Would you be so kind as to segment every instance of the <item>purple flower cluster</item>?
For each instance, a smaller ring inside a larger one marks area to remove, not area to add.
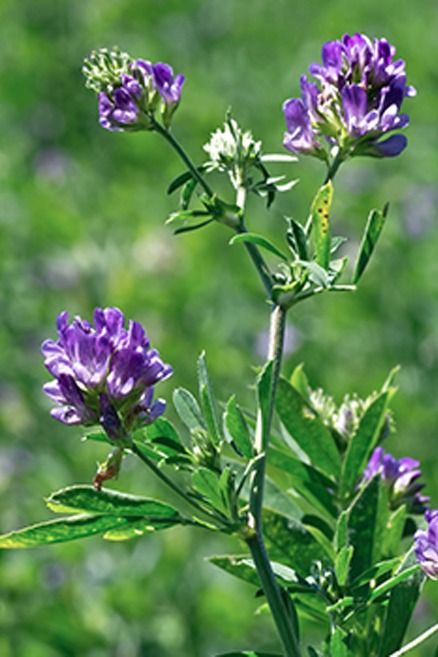
[[[106,129],[113,131],[133,131],[153,129],[153,121],[156,110],[161,101],[161,115],[166,128],[170,125],[172,116],[179,103],[185,78],[180,74],[174,76],[173,70],[169,65],[160,62],[154,65],[148,61],[140,59],[134,60],[128,55],[116,50],[112,52],[103,49],[92,53],[89,59],[85,61],[83,72],[87,79],[87,86],[98,93],[99,111],[99,122]]]
[[[424,573],[429,577],[433,579],[438,579],[438,509],[433,510],[427,510],[425,514],[425,518],[428,524],[427,531],[417,530],[414,536],[416,559],[421,566]]]
[[[408,457],[397,460],[390,454],[385,452],[382,447],[377,447],[373,452],[362,476],[362,481],[370,481],[375,475],[380,475],[387,489],[390,503],[393,508],[406,504],[410,512],[415,513],[423,513],[430,498],[424,496],[419,493],[426,485],[417,481],[422,474],[418,461]]]
[[[313,155],[327,161],[331,153],[341,159],[360,154],[387,157],[398,155],[406,146],[407,140],[402,134],[393,135],[381,140],[384,135],[407,126],[409,122],[409,115],[400,113],[403,99],[416,93],[414,88],[406,84],[405,62],[400,59],[394,61],[395,48],[384,39],[371,39],[364,35],[356,34],[352,36],[344,35],[341,40],[327,42],[322,49],[322,64],[314,63],[309,68],[310,73],[318,82],[309,82],[306,74],[301,77],[301,98],[288,99],[283,106],[287,128],[283,145],[292,152]]]
[[[160,399],[153,401],[154,385],[170,376],[173,370],[170,365],[164,364],[157,351],[150,348],[150,343],[141,324],[135,321],[129,321],[128,328],[124,327],[125,321],[122,312],[116,308],[96,308],[94,312],[94,326],[77,316],[70,324],[68,313],[64,312],[57,317],[58,341],[47,340],[41,345],[46,367],[55,379],[43,386],[44,392],[60,406],[51,410],[52,416],[66,424],[101,425],[113,441],[125,436],[136,427],[151,423],[165,411],[165,401]]]

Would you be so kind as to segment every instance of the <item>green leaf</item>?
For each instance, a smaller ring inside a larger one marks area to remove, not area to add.
[[[289,245],[301,260],[307,261],[309,258],[307,246],[307,236],[303,226],[292,218],[288,218],[289,227],[286,236]]]
[[[112,445],[114,445],[113,444],[105,432],[101,431],[96,431],[95,429],[87,433],[83,436],[82,440],[86,441],[87,440],[92,440],[92,441],[108,443]]]
[[[330,250],[331,254],[335,254],[339,247],[347,241],[347,238],[342,236],[334,236],[336,237],[332,237],[331,242]]]
[[[228,514],[228,506],[227,501],[224,497],[221,488],[219,477],[213,472],[206,468],[200,467],[192,476],[193,488],[216,509],[223,513]]]
[[[194,178],[190,178],[182,188],[180,198],[180,206],[183,211],[189,208],[190,202],[194,191],[198,183],[198,181]]]
[[[169,519],[174,518],[178,522],[181,518],[177,510],[169,504],[154,500],[106,489],[98,491],[91,486],[79,485],[65,488],[50,495],[46,502],[48,507],[54,512],[71,513],[92,513],[102,515],[110,515],[122,517],[127,516],[144,516]]]
[[[165,437],[170,439],[175,442],[178,442],[182,445],[181,441],[177,432],[175,428],[166,418],[161,417],[156,419],[153,423],[143,428],[141,431],[144,436],[146,441],[151,440],[152,441],[156,439]]]
[[[105,533],[110,530],[129,524],[129,519],[121,517],[83,514],[79,514],[67,518],[63,518],[37,524],[0,536],[0,548],[27,548],[74,540]]]
[[[403,582],[414,574],[418,572],[420,568],[419,564],[415,564],[409,568],[400,572],[393,577],[387,580],[381,584],[372,591],[370,596],[367,602],[373,602],[402,582]]]
[[[290,435],[308,456],[314,466],[326,473],[335,477],[339,475],[341,461],[333,437],[329,430],[312,410],[297,390],[285,378],[280,378],[278,385],[276,408],[281,421]]]
[[[342,471],[340,487],[340,494],[342,500],[355,492],[355,487],[365,467],[370,455],[377,443],[385,419],[390,392],[386,392],[378,396],[367,409],[362,417],[358,428],[355,434],[350,440],[344,460]]]
[[[252,233],[239,233],[229,240],[229,244],[232,245],[240,243],[252,243],[274,254],[283,260],[287,262],[287,257],[274,245],[266,238],[260,235]]]
[[[290,478],[292,489],[309,502],[317,509],[326,515],[327,511],[332,517],[336,516],[337,510],[333,497],[329,491],[330,487],[334,487],[332,481],[310,465],[305,463],[294,455],[281,449],[272,446],[269,450],[268,457],[268,464],[280,469],[288,474]]]
[[[230,574],[240,579],[257,587],[260,587],[260,582],[253,562],[249,555],[225,555],[223,556],[218,556],[208,557],[208,561]]]
[[[387,607],[380,634],[381,639],[379,648],[378,657],[387,657],[400,648],[408,625],[420,594],[425,578],[421,570],[417,570],[405,580],[399,584],[391,591]],[[402,565],[399,570],[399,572],[410,569],[416,562],[415,554],[412,550],[406,557]]]
[[[385,560],[377,563],[363,573],[351,583],[351,591],[356,592],[365,585],[367,585],[371,582],[380,578],[384,575],[391,571],[394,571],[401,566],[402,557],[396,557],[396,558]]]
[[[311,405],[310,392],[310,388],[309,384],[308,379],[304,371],[304,366],[302,362],[295,368],[290,377],[290,382],[293,387],[297,390],[308,404]]]
[[[245,650],[242,652],[224,652],[219,655],[216,655],[216,657],[282,657],[278,653],[266,652],[255,652],[252,650]]]
[[[182,210],[171,214],[167,220],[166,219],[166,224],[170,224],[176,221],[182,220],[183,221],[191,220],[191,219],[204,216],[205,217],[209,216],[209,212],[204,210],[200,210],[194,209],[196,210]],[[206,221],[210,221],[210,219]]]
[[[202,352],[198,360],[198,371],[199,393],[204,417],[211,435],[215,443],[218,444],[223,437],[222,432],[217,405],[215,398],[211,381],[209,376],[204,352]]]
[[[335,284],[339,279],[342,275],[345,269],[348,262],[348,257],[344,257],[344,258],[332,260],[329,266],[329,271],[330,287],[335,287]]]
[[[149,457],[157,461],[164,460],[167,464],[171,463],[178,463],[182,466],[191,464],[193,459],[191,454],[182,443],[175,429],[171,423],[163,418],[158,418],[154,423],[136,432],[134,436],[136,445]]]
[[[343,587],[347,584],[350,564],[353,554],[354,549],[353,546],[344,546],[336,556],[335,563],[335,569],[337,580],[340,586]]]
[[[297,505],[290,495],[284,492],[274,483],[268,478],[265,479],[264,494],[264,507],[268,508],[286,517],[300,520],[303,516],[303,512]]]
[[[171,194],[180,187],[181,187],[194,177],[190,171],[186,171],[176,177],[169,185],[167,190],[167,194]]]
[[[257,587],[260,587],[260,581],[252,558],[248,555],[225,555],[209,557],[208,560],[214,565],[220,568],[226,572],[240,579]],[[280,586],[286,588],[291,592],[302,592],[316,594],[315,590],[304,578],[299,576],[294,570],[284,565],[277,562],[271,562],[272,569]]]
[[[272,390],[272,373],[273,363],[272,361],[268,361],[259,374],[257,381],[257,392],[258,410],[261,414],[262,420],[263,451],[269,440],[269,421],[270,405]]]
[[[407,509],[406,505],[402,505],[391,514],[388,521],[383,539],[382,551],[382,555],[389,558],[398,554],[400,550],[400,543],[402,538],[406,520],[407,513]]]
[[[359,250],[352,281],[355,285],[359,281],[370,259],[375,247],[383,228],[388,212],[388,205],[386,205],[382,211],[376,210],[372,210],[368,218]]]
[[[197,230],[211,223],[214,219],[210,218],[200,223],[180,227],[175,230],[174,233],[176,235]]]
[[[133,538],[137,538],[142,535],[169,528],[175,526],[176,523],[171,520],[165,520],[165,519],[158,521],[156,519],[152,522],[144,518],[138,519],[131,518],[122,526],[113,528],[105,532],[103,536],[104,539],[114,541],[120,541],[129,540]]]
[[[307,269],[309,272],[309,277],[312,283],[319,287],[326,289],[330,287],[330,276],[328,271],[322,267],[315,261],[310,261],[298,260],[297,262]]]
[[[5,535],[0,537],[0,547],[11,548],[29,547],[73,540],[84,537],[100,534],[112,540],[123,540],[159,529],[187,523],[174,507],[158,501],[108,490],[96,491],[92,486],[72,486],[52,494],[47,500],[48,507],[55,512],[75,513],[71,517],[40,523]]]
[[[331,657],[349,657],[349,651],[346,643],[345,642],[347,638],[347,633],[343,629],[338,627],[334,632],[331,638],[330,645],[330,653]]]
[[[301,522],[280,515],[266,508],[263,513],[263,524],[266,547],[271,559],[290,567],[303,577],[309,575],[313,561],[326,561],[328,556],[322,544],[318,542],[313,534]]]
[[[189,171],[185,171],[177,176],[169,185],[167,190],[167,194],[171,194],[179,188],[184,185],[189,181],[193,179],[193,174]],[[206,166],[201,164],[197,169],[201,174],[205,170]]]
[[[187,390],[183,388],[176,388],[173,394],[173,402],[177,412],[183,422],[187,427],[191,431],[207,430],[207,427],[198,404],[194,396]]]
[[[349,541],[354,547],[354,552],[351,564],[351,578],[353,579],[361,575],[380,559],[383,539],[388,517],[388,503],[386,491],[380,477],[374,477],[367,485],[363,487],[349,509],[348,531]]]
[[[224,416],[224,424],[231,440],[240,454],[247,458],[252,458],[253,450],[251,435],[244,416],[233,395],[228,402]]]
[[[348,511],[342,511],[339,515],[337,520],[335,533],[334,540],[334,547],[336,551],[341,550],[348,545]]]
[[[333,196],[333,187],[330,181],[319,189],[311,206],[311,218],[315,251],[316,261],[323,269],[327,270],[329,265],[330,259],[331,239],[329,229],[329,213]]]
[[[307,647],[308,651],[309,657],[324,657],[323,653],[317,650],[310,646]]]

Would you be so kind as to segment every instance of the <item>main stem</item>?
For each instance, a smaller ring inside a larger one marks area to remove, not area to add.
[[[300,657],[300,650],[296,633],[287,609],[265,548],[263,537],[262,515],[267,453],[274,409],[275,399],[283,352],[286,312],[281,306],[274,306],[271,313],[270,336],[270,341],[267,360],[272,362],[272,369],[268,408],[266,417],[258,410],[255,440],[255,448],[257,455],[261,456],[257,463],[251,483],[249,507],[249,526],[252,531],[246,541],[249,548],[265,595],[268,603],[283,646],[285,657]]]

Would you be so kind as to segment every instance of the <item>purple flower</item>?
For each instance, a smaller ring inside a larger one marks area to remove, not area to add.
[[[364,35],[356,34],[352,36],[346,35],[339,41],[327,42],[322,49],[322,64],[313,63],[308,70],[318,82],[308,82],[306,76],[301,77],[301,99],[290,99],[283,104],[287,129],[284,140],[284,146],[293,152],[313,155],[328,161],[335,156],[342,160],[353,155],[371,155],[379,157],[389,157],[397,155],[406,147],[407,139],[398,134],[382,140],[387,133],[407,127],[410,117],[400,112],[404,97],[415,95],[415,88],[406,85],[405,64],[403,60],[394,60],[395,48],[384,39],[370,39]]]
[[[292,152],[312,154],[316,154],[322,150],[320,144],[317,140],[314,132],[312,128],[309,112],[304,101],[300,99],[290,99],[284,103],[283,108],[288,131],[285,135],[284,142],[285,147]]]
[[[164,364],[155,348],[151,350],[149,341],[141,324],[131,320],[126,330],[123,313],[117,308],[97,308],[94,312],[94,326],[77,316],[70,324],[67,311],[62,313],[57,318],[58,341],[47,340],[41,345],[46,367],[55,379],[43,386],[44,392],[60,406],[51,411],[52,416],[66,424],[101,425],[112,440],[128,435],[134,428],[152,422],[165,411],[165,402],[160,399],[153,401],[154,385],[170,376],[173,370],[170,365]]]
[[[129,73],[122,73],[117,81],[113,82],[112,86],[98,94],[99,112],[99,121],[102,126],[111,131],[135,131],[145,129],[152,129],[151,118],[154,112],[156,104],[155,100],[156,96],[152,63],[138,60],[129,66]]]
[[[99,105],[99,122],[106,129],[113,131],[155,130],[154,115],[161,101],[161,113],[165,127],[169,127],[172,115],[179,104],[184,78],[180,73],[174,77],[172,67],[163,63],[153,64],[145,59],[134,60],[127,54],[116,49],[112,51],[103,49],[93,52],[84,64],[83,71],[86,78],[86,86],[97,92]]]
[[[425,518],[429,526],[426,531],[421,530],[417,530],[414,536],[414,547],[417,560],[425,574],[432,579],[438,579],[438,509],[433,510],[427,510],[425,514]]]
[[[408,506],[409,511],[413,513],[423,513],[430,498],[420,495],[420,491],[423,489],[425,484],[418,482],[418,478],[423,474],[419,468],[420,463],[417,460],[407,457],[397,460],[390,454],[385,452],[381,447],[374,448],[374,450],[362,476],[362,481],[368,481],[376,476],[380,476],[384,482],[387,489],[391,507],[395,508],[404,504]]]
[[[179,74],[174,77],[172,67],[164,63],[159,62],[153,66],[153,72],[155,85],[158,92],[162,98],[165,106],[169,111],[174,110],[180,101],[182,87],[185,81],[184,75]]]

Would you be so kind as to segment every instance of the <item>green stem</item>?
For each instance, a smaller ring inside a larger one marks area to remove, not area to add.
[[[297,635],[288,612],[280,589],[267,554],[263,538],[262,514],[266,465],[266,457],[268,449],[277,387],[283,352],[286,312],[281,306],[275,306],[271,312],[270,340],[268,354],[268,362],[272,362],[272,366],[269,399],[265,418],[259,407],[258,411],[254,445],[256,454],[260,456],[252,478],[249,505],[249,526],[252,531],[246,540],[249,548],[265,595],[280,637],[286,657],[300,657],[300,652]]]
[[[210,198],[214,197],[214,192],[192,161],[182,146],[169,130],[165,129],[162,125],[153,119],[154,130],[164,138],[177,153],[194,177]],[[268,267],[256,245],[252,243],[245,243],[245,247],[258,273],[269,299],[272,300],[272,278]],[[244,186],[240,186],[237,191],[237,205],[244,211],[246,199],[246,190]],[[241,224],[235,229],[238,234],[248,232],[242,219]]]
[[[155,131],[166,139],[166,140],[177,153],[194,177],[211,199],[215,195],[212,189],[208,184],[197,168],[193,163],[188,155],[181,145],[172,134],[169,130],[165,129],[162,125],[153,119],[153,127]]]
[[[169,488],[186,502],[198,511],[211,517],[223,527],[227,522],[227,518],[218,516],[202,506],[189,496],[176,484],[155,464],[153,460],[146,456],[134,442],[128,447],[135,455],[139,457],[141,461],[147,465],[159,479],[165,483]]]
[[[274,306],[271,315],[269,346],[267,360],[272,362],[272,368],[270,392],[267,415],[264,419],[260,407],[258,410],[254,443],[256,455],[262,455],[254,472],[250,494],[250,511],[254,529],[262,529],[262,515],[266,461],[275,402],[276,393],[283,352],[286,312],[281,306]]]
[[[285,657],[300,657],[300,650],[294,628],[288,615],[284,601],[269,560],[261,534],[257,532],[246,541],[249,548],[265,595],[283,645],[284,653]]]
[[[270,301],[272,301],[272,291],[273,285],[272,276],[268,266],[256,245],[250,242],[244,242],[246,250],[254,265],[265,290]],[[244,222],[244,217],[246,201],[247,191],[244,185],[242,185],[237,188],[236,205],[242,210],[242,218],[239,226],[234,229],[237,234],[244,234],[248,232]]]
[[[324,184],[327,184],[329,181],[334,179],[334,177],[338,170],[343,160],[343,158],[341,154],[341,152],[338,152],[328,169],[327,175],[325,179]]]

